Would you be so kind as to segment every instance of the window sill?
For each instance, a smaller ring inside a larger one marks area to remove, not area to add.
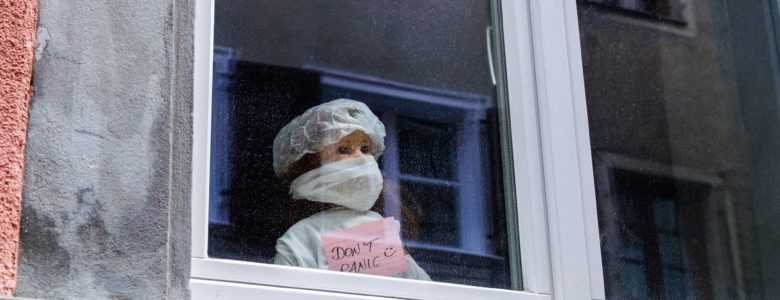
[[[437,282],[431,282],[366,275],[361,275],[275,265],[215,259],[192,258],[191,285],[193,289],[193,295],[209,294],[210,289],[238,290],[255,289],[259,293],[266,291],[271,287],[292,288],[285,291],[276,291],[280,293],[300,293],[304,297],[314,291],[331,292],[322,294],[334,296],[332,299],[377,299],[375,298],[352,298],[347,296],[369,295],[382,297],[412,299],[499,299],[534,300],[551,299],[550,295],[526,293],[527,292],[469,286]],[[251,293],[237,294],[251,299]],[[335,297],[334,293],[344,293],[342,298]]]

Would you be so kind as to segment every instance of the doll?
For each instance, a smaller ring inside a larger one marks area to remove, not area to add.
[[[290,193],[293,199],[302,199],[315,202],[326,203],[328,209],[301,220],[288,229],[276,244],[275,264],[324,269],[329,269],[322,245],[321,235],[340,230],[344,230],[383,219],[381,215],[371,210],[382,191],[383,179],[376,161],[384,151],[385,127],[364,103],[347,99],[338,99],[311,108],[282,128],[273,142],[274,172],[283,181],[290,184]],[[411,256],[405,254],[408,271],[394,275],[403,278],[430,280],[426,272],[420,268]]]

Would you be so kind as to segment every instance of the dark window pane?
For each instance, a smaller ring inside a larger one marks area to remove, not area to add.
[[[419,225],[416,236],[407,236],[404,238],[412,240],[439,245],[457,246],[459,244],[458,231],[458,218],[454,188],[444,185],[428,184],[406,181],[402,181],[401,188],[403,197],[402,201],[410,208],[414,210],[417,214],[421,216],[418,221]],[[436,216],[434,217],[424,217],[426,216]]]
[[[580,30],[590,131],[597,195],[603,264],[607,297],[613,299],[774,299],[780,292],[780,257],[775,254],[780,247],[780,136],[780,66],[778,60],[778,9],[776,1],[690,1],[678,0],[660,1],[578,1]],[[668,23],[677,20],[676,13],[684,22]]]
[[[519,254],[510,252],[507,224],[515,224],[504,197],[504,165],[500,133],[508,126],[499,122],[498,88],[491,79],[485,33],[487,28],[501,29],[490,17],[495,9],[488,0],[448,1],[377,1],[242,0],[215,2],[210,164],[208,256],[273,264],[282,251],[277,242],[296,225],[345,208],[345,205],[305,200],[291,200],[291,181],[328,163],[326,150],[311,150],[317,155],[295,160],[297,165],[278,177],[273,168],[273,142],[281,128],[310,108],[341,97],[363,102],[385,127],[384,152],[377,162],[383,175],[381,194],[369,212],[360,212],[373,218],[392,217],[400,222],[405,248],[432,280],[509,289],[511,282],[510,260],[519,258]],[[310,253],[320,254],[321,249],[309,246]],[[315,266],[324,269],[328,267],[325,263]],[[331,221],[354,220],[347,217]]]
[[[665,21],[679,25],[684,25],[688,22],[686,14],[689,12],[691,1],[683,0],[586,0],[588,4],[596,5],[604,9],[613,13],[620,13],[629,16],[642,18],[655,21]]]
[[[449,180],[453,179],[455,155],[454,140],[457,136],[453,126],[443,123],[429,122],[407,118],[398,118],[398,131],[400,163],[400,173]]]

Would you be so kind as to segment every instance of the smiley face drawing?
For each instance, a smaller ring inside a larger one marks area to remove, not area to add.
[[[386,247],[384,251],[384,256],[386,257],[390,257],[396,254],[397,250],[394,249],[394,247]]]

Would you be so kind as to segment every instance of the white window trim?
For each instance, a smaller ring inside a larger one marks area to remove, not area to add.
[[[211,298],[215,295],[233,295],[242,298],[256,298],[260,296],[283,295],[298,299],[376,299],[370,296],[415,299],[552,299],[604,299],[604,293],[585,99],[580,52],[576,2],[563,0],[501,0],[506,59],[511,133],[517,204],[523,291],[517,291],[334,272],[211,258],[207,257],[208,191],[211,74],[214,0],[195,0],[195,23],[192,202],[192,268],[190,284],[193,298]]]
[[[191,282],[192,288],[191,292],[194,298],[201,299],[284,299],[307,300],[333,300],[337,299],[360,300],[368,300],[387,299],[378,297],[345,294],[339,293],[283,288],[239,283],[208,280],[193,279]]]
[[[550,256],[553,286],[552,293],[556,299],[605,299],[595,193],[580,44],[576,1],[558,0],[532,0],[530,4],[537,92],[543,163],[550,245]]]

